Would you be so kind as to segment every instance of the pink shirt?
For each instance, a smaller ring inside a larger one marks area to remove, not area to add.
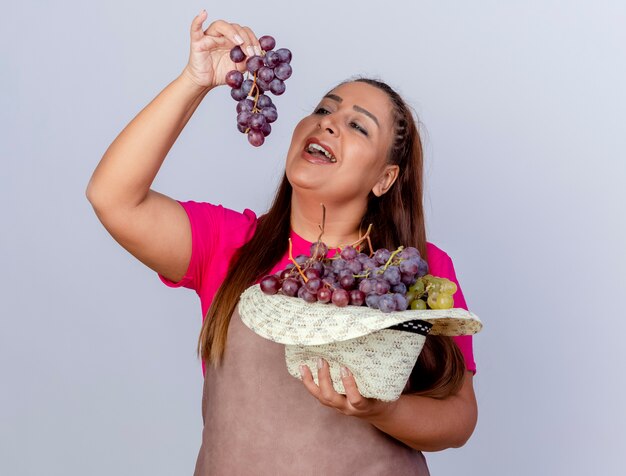
[[[222,206],[205,202],[185,201],[178,201],[188,214],[192,232],[192,253],[188,268],[183,278],[176,284],[158,273],[162,282],[172,288],[184,287],[195,290],[201,301],[202,320],[204,319],[214,296],[227,274],[230,259],[239,247],[246,243],[253,236],[257,221],[256,214],[249,208],[240,213]],[[458,285],[458,289],[454,296],[454,307],[468,309],[466,302],[456,276],[452,260],[443,250],[428,242],[427,246],[429,273],[435,276],[446,278]],[[459,336],[453,338],[463,354],[467,370],[477,373],[473,355],[472,336]],[[309,253],[310,243],[299,236],[292,231],[290,236],[293,244],[293,256]],[[285,268],[289,261],[287,252],[274,267],[270,274]],[[206,366],[203,361],[202,366],[204,375]]]

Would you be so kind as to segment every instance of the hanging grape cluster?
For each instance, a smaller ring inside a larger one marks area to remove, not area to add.
[[[270,92],[276,96],[281,95],[286,91],[285,82],[292,74],[291,62],[292,54],[289,49],[281,48],[275,51],[276,42],[273,37],[266,35],[258,39],[263,54],[249,57],[246,62],[247,78],[238,70],[233,70],[227,73],[226,82],[231,88],[231,96],[237,103],[237,127],[239,131],[247,135],[249,143],[256,147],[261,146],[264,142],[266,137],[270,135],[272,128],[271,124],[277,120],[278,116],[277,108],[266,93]],[[230,52],[230,57],[233,62],[238,63],[245,61],[246,56],[240,46],[235,46]]]

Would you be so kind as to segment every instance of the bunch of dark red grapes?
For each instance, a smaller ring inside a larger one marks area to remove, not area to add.
[[[263,54],[249,57],[246,62],[247,78],[239,71],[233,70],[226,74],[226,83],[232,88],[231,96],[237,103],[237,127],[240,132],[247,134],[250,144],[256,147],[261,146],[271,131],[271,124],[277,120],[278,116],[276,107],[266,92],[270,92],[278,96],[285,92],[285,82],[292,74],[292,69],[290,65],[292,54],[289,49],[283,48],[273,51],[277,41],[272,37],[267,35],[258,39]],[[233,62],[239,63],[245,60],[246,56],[240,46],[235,46],[230,52],[230,57]]]
[[[277,274],[265,276],[260,283],[261,291],[271,295],[280,292],[287,296],[300,298],[308,302],[332,303],[340,307],[351,305],[360,306],[364,305],[384,312],[405,311],[409,306],[413,309],[427,309],[427,304],[422,298],[426,296],[429,279],[427,262],[421,258],[419,251],[412,247],[400,247],[393,252],[386,249],[379,249],[370,255],[360,252],[352,246],[345,246],[334,258],[326,258],[328,246],[320,241],[311,245],[310,256],[299,255],[283,270]]]

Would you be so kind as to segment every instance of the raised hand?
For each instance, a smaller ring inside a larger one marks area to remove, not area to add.
[[[210,24],[208,28],[203,31],[203,23],[206,19],[208,13],[204,10],[193,19],[190,32],[190,51],[189,60],[183,72],[198,86],[210,88],[220,85],[225,84],[227,72],[235,69],[244,73],[246,66],[245,62],[235,63],[230,59],[230,51],[235,45],[239,45],[245,54],[249,57],[262,53],[259,42],[256,36],[250,28],[221,20],[217,20]]]

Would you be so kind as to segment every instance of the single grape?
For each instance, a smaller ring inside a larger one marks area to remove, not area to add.
[[[263,278],[260,282],[260,288],[264,293],[269,295],[273,295],[277,293],[280,287],[280,282],[275,275],[268,275]]]
[[[260,78],[256,78],[256,85],[258,89],[260,94],[264,94],[265,92],[269,90],[269,83],[264,81]]]
[[[266,119],[268,123],[272,123],[276,121],[278,117],[278,115],[277,111],[274,107],[270,106],[271,107],[264,107],[261,111],[261,112]]]
[[[276,51],[268,51],[264,58],[264,64],[269,68],[273,68],[280,64],[280,58]]]
[[[441,292],[444,293],[448,294],[452,296],[457,290],[458,289],[456,283],[446,279],[442,285],[441,286]]]
[[[386,294],[381,296],[378,303],[379,309],[383,312],[387,313],[395,311],[397,308],[396,302],[392,294]]]
[[[240,46],[236,46],[230,50],[230,59],[235,63],[243,62],[246,57],[245,53],[243,51]]]
[[[284,294],[291,297],[295,297],[300,287],[299,283],[296,279],[292,278],[286,278],[283,282],[281,289]]]
[[[420,257],[420,253],[419,252],[416,248],[412,247],[407,247],[402,250],[398,255],[400,258],[405,259],[414,258],[418,258]]]
[[[266,122],[266,120],[263,114],[259,113],[254,113],[256,114],[253,114],[250,120],[250,128],[259,131],[262,129]]]
[[[356,306],[361,306],[364,304],[366,296],[362,291],[356,289],[351,291],[350,291],[349,295],[350,299],[350,304]]]
[[[237,124],[237,129],[242,133],[246,133],[248,129],[248,127],[247,126],[243,126],[239,124]]]
[[[237,123],[242,126],[245,126],[246,128],[250,126],[250,122],[253,115],[251,112],[247,111],[241,111],[237,116]]]
[[[409,291],[411,291],[415,293],[415,294],[419,296],[420,295],[425,291],[425,287],[424,283],[422,279],[418,279],[409,289]]]
[[[354,247],[350,246],[346,246],[341,252],[341,257],[346,260],[352,260],[356,258],[358,254],[358,253]]]
[[[420,259],[418,272],[417,275],[421,277],[427,274],[429,269],[428,263],[425,260],[421,259]]]
[[[404,295],[407,293],[407,286],[403,283],[398,283],[400,284],[393,285],[391,289],[392,292],[397,293]]]
[[[438,293],[440,292],[441,284],[439,281],[431,281],[427,287],[427,291],[430,293]]]
[[[400,269],[396,266],[390,266],[383,272],[383,278],[387,280],[390,285],[395,285],[401,283],[401,274]]]
[[[240,101],[246,98],[248,93],[244,91],[243,91],[242,87],[237,89],[231,89],[230,93],[232,98],[237,101]]]
[[[269,83],[269,88],[272,93],[276,95],[282,95],[285,91],[286,88],[284,82],[277,78],[276,78]]]
[[[439,293],[434,292],[436,293],[429,293],[427,300],[427,302],[428,306],[432,309],[439,309],[437,302],[437,300]]]
[[[406,298],[409,303],[418,298],[418,297],[414,292],[410,291],[408,291],[405,295]]]
[[[253,80],[249,79],[247,79],[242,83],[241,90],[245,92],[247,97],[248,93],[249,95],[254,83]]]
[[[395,300],[396,305],[396,309],[399,311],[403,311],[407,309],[408,305],[408,304],[407,300],[403,294],[399,293],[394,293],[393,296]]]
[[[372,275],[375,277],[381,278],[385,270],[383,265],[379,266],[375,267],[377,268],[372,269]]]
[[[347,264],[348,266],[348,262],[346,262],[346,266],[342,269],[337,272],[336,272],[338,279],[340,279],[345,276],[348,276],[353,277],[353,274],[349,268],[348,270]]]
[[[235,89],[240,88],[243,82],[244,78],[242,73],[236,70],[232,70],[226,74],[226,79],[225,77],[226,82],[230,87]]]
[[[304,274],[309,280],[315,278],[321,278],[319,270],[311,268],[306,268],[308,269],[304,270]]]
[[[359,282],[359,290],[360,290],[367,295],[373,292],[374,290],[375,281],[371,279],[366,278]]]
[[[362,265],[357,259],[353,259],[346,262],[346,268],[356,275],[360,274],[362,271]]]
[[[341,258],[337,258],[339,259],[334,259],[332,262],[332,267],[334,272],[336,273],[343,269],[345,269],[346,265],[346,261]]]
[[[261,131],[264,137],[266,137],[270,135],[272,129],[270,124],[266,122],[261,129]]]
[[[305,285],[306,288],[309,292],[317,294],[317,291],[321,288],[323,283],[321,279],[317,277],[312,277],[314,278],[309,279]]]
[[[273,105],[272,101],[270,97],[264,94],[260,94],[258,98],[257,103],[257,107],[261,108],[265,108]]]
[[[290,63],[290,62],[292,58],[292,54],[290,50],[286,48],[283,48],[276,50],[279,60],[282,63]]]
[[[313,303],[317,301],[317,296],[309,291],[303,285],[298,291],[298,297],[309,303]]]
[[[328,252],[328,246],[323,242],[319,241],[314,243],[310,246],[310,254],[313,259],[324,259]],[[268,120],[268,122],[274,122],[269,120]],[[266,118],[267,120],[267,115]]]
[[[320,261],[313,261],[309,263],[309,269],[314,269],[318,271],[320,276],[320,278],[323,274],[324,270],[324,266],[322,262]]]
[[[261,49],[267,52],[268,51],[273,50],[276,44],[276,43],[275,39],[271,36],[269,35],[265,35],[260,38],[259,37],[259,42]]]
[[[283,269],[279,274],[279,279],[284,280],[290,276],[291,274],[291,270],[287,269]]]
[[[427,305],[425,301],[421,299],[417,299],[412,301],[411,300],[410,309],[415,310],[425,310],[427,309]]]
[[[290,65],[286,63],[282,63],[280,64],[274,68],[273,72],[276,78],[280,79],[284,81],[290,78],[292,74],[292,69]]]
[[[454,307],[454,303],[453,296],[445,293],[440,293],[437,297],[437,303],[438,309],[449,309]]]
[[[301,266],[305,264],[308,260],[309,258],[307,255],[301,254],[295,257],[295,259],[296,263]]]
[[[368,255],[364,253],[360,252],[358,254],[356,259],[362,264],[368,259],[369,259]]]
[[[380,296],[374,293],[369,293],[371,294],[367,294],[365,301],[366,305],[370,308],[374,309],[378,309],[379,308],[379,304]]]
[[[257,56],[255,55],[247,60],[246,65],[247,70],[251,73],[253,74],[259,70],[264,64],[264,60],[261,56]]]
[[[389,292],[390,288],[389,284],[386,280],[382,279],[377,279],[375,284],[374,291],[376,294],[380,295],[384,295]]]
[[[258,79],[262,79],[261,80],[269,83],[270,82],[274,79],[275,75],[274,71],[266,66],[263,66],[257,71]]]
[[[353,274],[346,274],[339,279],[339,283],[342,288],[348,290],[349,290],[353,288],[355,283],[355,278],[351,275]]]
[[[325,287],[322,287],[317,293],[317,297],[318,301],[322,303],[329,303],[332,297],[332,292],[329,288]]]
[[[262,132],[257,130],[250,130],[248,133],[248,140],[250,144],[256,147],[257,147],[261,146],[264,142],[264,137]]]
[[[389,259],[391,255],[390,251],[384,248],[377,250],[374,255],[373,258],[376,263],[380,265],[384,265]]]
[[[413,285],[416,279],[416,275],[408,273],[401,273],[401,280],[405,285],[409,286]]]
[[[333,292],[332,297],[332,303],[339,307],[344,307],[348,305],[349,303],[349,292],[344,289],[338,289]]]
[[[368,270],[372,270],[376,268],[377,266],[377,264],[375,260],[369,257],[364,260],[363,261],[363,270],[367,271]]]
[[[399,266],[401,272],[404,273],[409,273],[414,275],[417,274],[419,267],[419,262],[417,259],[413,258],[409,258],[402,261]]]
[[[245,100],[238,101],[236,111],[237,109],[237,113],[244,112],[242,111],[247,111],[249,112],[253,110],[254,106],[254,102],[250,99],[243,99]]]

